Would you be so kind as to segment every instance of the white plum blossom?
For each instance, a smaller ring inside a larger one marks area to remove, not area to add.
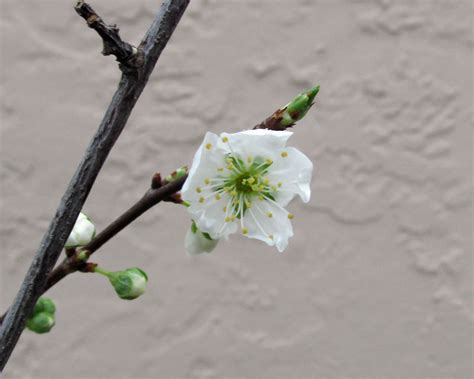
[[[68,248],[72,248],[85,245],[89,243],[95,236],[96,230],[94,224],[90,220],[85,214],[81,212],[78,217],[72,230],[66,242],[65,247]]]
[[[219,136],[213,133],[207,133],[202,144],[195,155],[188,177],[182,189],[182,198],[188,205],[188,209],[198,229],[208,234],[213,239],[225,238],[240,229],[243,235],[264,241],[269,245],[274,246],[281,252],[286,248],[289,239],[293,234],[291,220],[294,216],[285,209],[289,202],[298,194],[305,203],[310,199],[310,186],[313,164],[305,155],[295,148],[284,146],[292,133],[287,131],[277,131],[258,129],[245,131],[233,134],[223,133]]]
[[[186,252],[190,255],[197,255],[203,253],[209,253],[213,251],[217,245],[219,241],[211,238],[209,235],[202,233],[194,224],[188,231],[185,237],[185,246]]]

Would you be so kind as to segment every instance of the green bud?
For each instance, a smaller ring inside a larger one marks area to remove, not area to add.
[[[41,313],[47,313],[51,315],[54,315],[56,308],[54,303],[51,298],[40,297],[37,302],[35,306],[33,311],[33,315],[35,315]]]
[[[148,279],[148,278],[145,272],[138,268],[130,268],[123,271],[113,272],[107,274],[108,277],[118,296],[123,299],[130,300],[136,299],[144,293]]]
[[[26,326],[29,330],[39,334],[47,333],[52,329],[55,323],[54,315],[46,312],[41,312],[34,315],[27,320]]]
[[[283,108],[282,119],[281,124],[284,126],[289,126],[300,120],[304,117],[311,107],[315,98],[319,91],[320,86],[316,86],[306,92],[302,93],[297,96],[289,103]]]
[[[165,180],[169,182],[176,180],[182,177],[188,173],[188,167],[186,166],[182,166],[175,171],[169,175],[165,177]]]

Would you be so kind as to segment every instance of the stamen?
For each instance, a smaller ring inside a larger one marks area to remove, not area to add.
[[[201,196],[199,199],[199,203],[204,203],[205,199],[205,198]]]
[[[207,143],[205,146],[207,150],[210,150],[212,148],[212,144],[211,143]]]
[[[248,230],[245,226],[243,229],[242,227],[242,233],[243,235],[247,235],[249,231]]]
[[[218,192],[215,196],[216,201],[217,200],[220,200],[221,198],[220,194]]]
[[[199,187],[196,187],[196,191],[197,193],[201,193],[202,191],[201,187],[197,186]]]
[[[287,217],[289,218],[287,219],[291,219],[290,220],[294,218],[294,215],[292,213],[288,213]]]
[[[204,182],[206,185],[210,184],[210,179],[209,178],[205,178],[204,181]]]
[[[288,156],[288,152],[284,151],[282,153],[281,151],[281,156],[282,158],[286,158]]]
[[[272,212],[268,212],[266,213],[267,217],[272,218],[273,216]]]
[[[223,137],[222,140],[222,142],[227,143],[229,139],[227,138],[229,137]]]

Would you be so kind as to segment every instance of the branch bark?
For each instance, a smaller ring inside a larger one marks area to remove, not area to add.
[[[144,59],[134,74],[124,71],[117,89],[98,129],[87,149],[61,200],[56,212],[45,234],[17,295],[5,318],[0,330],[0,372],[4,368],[24,328],[27,318],[31,313],[37,300],[46,288],[48,276],[58,259],[65,242],[103,164],[125,125],[161,53],[166,45],[188,4],[190,0],[165,0],[153,22],[142,41],[138,49]]]

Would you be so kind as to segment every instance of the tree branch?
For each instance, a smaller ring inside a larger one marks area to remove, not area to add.
[[[87,149],[61,200],[57,210],[46,232],[18,293],[4,320],[0,330],[0,372],[4,368],[24,328],[27,318],[31,313],[36,302],[46,288],[48,276],[55,264],[83,205],[103,164],[125,125],[162,51],[166,45],[188,4],[190,0],[165,0],[138,49],[143,55],[143,62],[137,70],[136,75],[131,75],[124,71],[117,89],[98,129]]]

